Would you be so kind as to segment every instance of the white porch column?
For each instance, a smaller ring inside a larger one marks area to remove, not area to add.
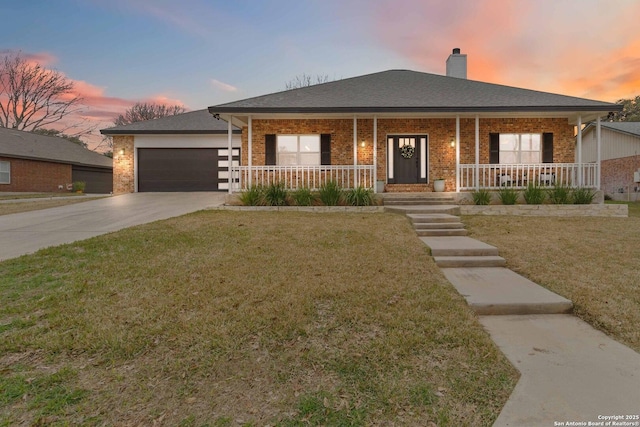
[[[577,149],[578,171],[579,174],[578,179],[578,186],[582,188],[583,182],[583,170],[582,161],[583,163],[582,154],[582,118],[579,114],[577,125]]]
[[[372,145],[373,143],[373,179],[374,193],[378,192],[377,191],[377,116],[374,115],[373,120],[373,140]]]
[[[228,193],[231,194],[232,192],[233,177],[232,174],[232,116],[230,115],[228,119]]]
[[[251,171],[252,163],[252,118],[249,114],[248,119],[248,165],[248,181],[247,185],[248,187],[252,186],[252,169]]]
[[[458,114],[456,117],[456,135],[455,139],[456,153],[456,192],[460,192],[460,168],[459,170],[460,162],[460,117]]]
[[[476,185],[476,190],[479,190],[480,187],[479,182],[479,177],[480,155],[480,148],[479,125],[479,115],[476,115],[475,122],[475,167],[474,178]]]
[[[596,122],[596,133],[597,155],[597,160],[596,181],[597,190],[601,190],[601,119],[598,115]]]
[[[357,165],[358,164],[357,159],[357,118],[358,117],[354,116],[353,121],[353,144],[354,164],[353,162],[354,168],[354,188],[358,187]]]

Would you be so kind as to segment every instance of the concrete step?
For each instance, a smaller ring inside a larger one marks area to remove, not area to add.
[[[571,312],[573,305],[571,301],[548,290],[506,268],[443,268],[443,272],[447,278],[467,301],[470,307],[480,315],[501,315],[516,314],[520,315],[533,314],[555,314]]]
[[[433,229],[464,229],[464,224],[460,222],[437,222],[433,223],[429,222],[430,223],[413,223],[413,225],[416,230]]]
[[[419,237],[430,249],[433,257],[442,256],[498,256],[498,248],[465,236],[452,236],[448,237],[433,236],[429,237]]]
[[[422,205],[397,205],[395,206],[385,206],[385,211],[404,214],[406,215],[413,214],[441,214],[460,215],[460,207],[456,205],[432,205],[428,206]]]
[[[429,236],[451,236],[449,237],[458,236],[466,236],[468,233],[467,229],[461,228],[459,229],[416,229],[417,235],[422,237]]]
[[[449,205],[454,203],[454,199],[452,198],[424,199],[410,198],[401,199],[399,198],[388,198],[383,200],[383,204],[386,206],[411,205],[438,205],[449,204]]]
[[[505,259],[499,256],[438,256],[433,258],[440,268],[461,268],[484,267],[504,267],[506,263]]]
[[[414,224],[423,223],[459,223],[461,219],[457,216],[448,214],[438,213],[427,213],[423,214],[408,214],[407,216]]]

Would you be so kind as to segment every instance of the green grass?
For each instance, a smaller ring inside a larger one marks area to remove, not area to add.
[[[5,391],[0,404],[0,424],[119,425],[272,425],[276,426],[401,424],[406,425],[491,425],[514,387],[516,373],[483,330],[461,296],[449,285],[404,217],[390,214],[350,214],[208,211],[137,227],[0,263],[0,369]]]
[[[638,290],[638,260],[631,248],[640,248],[640,203],[633,204],[629,204],[629,218],[578,217],[574,218],[540,217],[493,217],[465,216],[464,222],[473,237],[498,247],[501,255],[506,258],[508,267],[541,285],[573,301],[575,313],[584,320],[640,353],[640,294]]]

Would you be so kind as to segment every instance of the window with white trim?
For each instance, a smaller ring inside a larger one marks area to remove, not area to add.
[[[320,135],[277,135],[276,164],[285,166],[294,165],[321,165],[321,150]]]
[[[541,134],[501,134],[499,136],[499,159],[501,164],[523,164],[540,163],[542,150],[541,138]]]
[[[8,161],[0,161],[0,184],[9,184],[11,183],[10,176],[10,162]]]

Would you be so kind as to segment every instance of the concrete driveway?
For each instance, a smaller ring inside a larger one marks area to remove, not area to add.
[[[226,193],[212,192],[195,192],[193,193],[136,193],[116,196],[48,209],[0,216],[0,261],[35,252],[40,249],[81,240],[133,226],[182,215],[209,207],[222,205]]]

